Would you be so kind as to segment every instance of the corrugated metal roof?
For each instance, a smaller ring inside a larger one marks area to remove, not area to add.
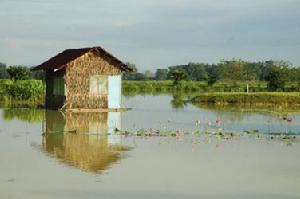
[[[109,57],[118,64],[118,65],[123,71],[130,70],[128,71],[132,70],[124,63],[101,47],[91,47],[87,48],[73,49],[68,49],[62,52],[51,58],[47,61],[31,69],[34,70],[39,70],[44,69],[42,70],[51,69],[60,69],[64,67],[65,67],[65,65],[83,55],[93,50],[99,52],[100,56],[102,54]]]

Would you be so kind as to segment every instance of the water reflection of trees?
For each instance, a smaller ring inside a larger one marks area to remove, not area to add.
[[[210,111],[208,112],[213,113],[219,117],[224,121],[237,122],[242,121],[249,117],[263,116],[268,118],[268,121],[272,121],[281,122],[283,116],[287,116],[292,117],[298,114],[300,114],[299,110],[291,108],[288,109],[280,107],[264,107],[258,106],[236,105],[230,105],[222,106],[211,104],[205,103],[199,104],[191,103],[191,98],[197,93],[189,93],[189,94],[182,92],[176,92],[172,94],[172,98],[170,104],[173,108],[177,109],[182,108],[190,104],[200,109]]]
[[[170,102],[171,106],[176,109],[183,108],[187,103],[186,99],[186,95],[184,93],[178,92],[174,92],[172,96],[173,96],[172,100]]]
[[[23,121],[25,121],[31,123],[36,122],[40,122],[43,120],[44,114],[44,110],[40,109],[28,108],[6,108],[4,109],[3,110],[3,119],[6,120],[11,121],[9,120],[17,119]]]
[[[259,114],[259,115],[269,117],[278,120],[284,115],[294,115],[299,114],[299,110],[289,109],[283,109],[280,107],[258,107],[254,106],[234,105],[230,105],[222,106],[210,104],[202,103],[204,104],[193,104],[194,106],[199,108],[201,109],[205,109],[211,112],[215,112],[216,115],[218,115],[224,119],[222,120],[233,121],[241,121],[245,119],[245,117],[253,116]]]
[[[43,150],[48,154],[62,161],[63,163],[74,166],[82,170],[90,172],[100,172],[109,168],[114,163],[125,157],[124,151],[130,150],[130,148],[123,145],[122,142],[122,137],[113,133],[114,128],[120,128],[120,113],[63,113],[52,111],[47,111],[44,129],[45,130],[43,138]]]

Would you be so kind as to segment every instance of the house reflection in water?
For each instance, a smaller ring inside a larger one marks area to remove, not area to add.
[[[69,112],[65,113],[53,111],[46,111],[45,115],[46,119],[44,126],[43,149],[49,154],[57,158],[66,164],[74,166],[85,171],[98,173],[109,168],[113,164],[127,155],[123,152],[131,149],[123,145],[122,144],[122,136],[114,134],[114,129],[116,128],[120,129],[121,123],[120,118],[120,113],[116,112],[104,113],[91,113],[81,112],[73,113]]]

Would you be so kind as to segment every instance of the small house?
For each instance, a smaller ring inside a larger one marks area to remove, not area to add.
[[[127,65],[101,47],[90,47],[92,48],[68,49],[51,58],[47,61],[33,68],[32,70],[44,70],[45,72],[46,89],[45,106],[50,109],[58,109],[62,108],[69,109],[117,109],[121,108],[121,89],[122,73],[130,70]]]

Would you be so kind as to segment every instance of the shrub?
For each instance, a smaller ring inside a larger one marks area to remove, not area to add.
[[[0,92],[1,96],[0,100],[4,101],[9,99],[12,100],[26,100],[35,101],[43,99],[45,91],[44,89],[43,82],[39,80],[19,80],[15,81],[7,80],[4,80],[0,81]]]

